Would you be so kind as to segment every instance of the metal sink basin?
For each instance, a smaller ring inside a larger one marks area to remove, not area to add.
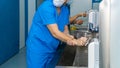
[[[88,30],[84,30],[80,29],[82,30],[75,30],[70,32],[70,34],[74,36],[76,39],[82,37],[88,37],[88,38],[92,37],[92,33],[87,31]]]

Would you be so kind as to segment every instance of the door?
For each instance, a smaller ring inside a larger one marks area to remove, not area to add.
[[[17,53],[18,53],[19,49],[19,0],[0,0],[0,64],[1,64]]]

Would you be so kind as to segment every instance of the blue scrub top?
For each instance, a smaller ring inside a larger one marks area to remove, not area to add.
[[[27,46],[30,51],[41,52],[39,53],[44,52],[55,52],[57,48],[60,41],[61,40],[59,40],[52,36],[52,35],[49,30],[48,31],[47,25],[52,24],[57,24],[58,26],[58,28],[62,33],[64,30],[65,25],[68,25],[69,21],[69,14],[70,14],[67,6],[65,6],[65,5],[61,7],[61,11],[59,16],[57,13],[56,7],[53,4],[52,0],[45,0],[38,9],[35,14],[33,19],[31,28],[29,33],[28,38],[26,44],[27,42]]]

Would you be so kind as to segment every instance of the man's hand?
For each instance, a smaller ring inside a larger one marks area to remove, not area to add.
[[[86,12],[81,15],[84,17],[86,17],[87,16]]]
[[[86,17],[87,15],[87,13],[86,12],[78,14],[78,17],[83,17],[81,16]]]
[[[77,46],[84,46],[87,41],[87,38],[85,37],[80,37],[82,38],[78,38],[77,41]]]
[[[75,24],[79,24],[79,25],[83,24],[83,20],[79,20],[81,19],[77,20],[76,19]]]
[[[71,46],[75,46],[77,44],[77,40],[73,38],[75,37],[74,36],[69,34],[66,35],[72,38],[72,40],[67,40],[67,44]]]
[[[77,44],[77,40],[75,39],[71,39],[73,40],[67,40],[67,44],[71,46],[76,46]]]
[[[67,43],[68,45],[73,46],[85,46],[86,42],[87,42],[87,38],[86,37],[82,37],[78,39],[76,39],[68,40]]]

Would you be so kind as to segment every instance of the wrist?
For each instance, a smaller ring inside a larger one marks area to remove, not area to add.
[[[74,19],[73,24],[76,24],[76,20],[75,21]]]
[[[78,14],[77,17],[82,17],[84,15],[82,14]]]

